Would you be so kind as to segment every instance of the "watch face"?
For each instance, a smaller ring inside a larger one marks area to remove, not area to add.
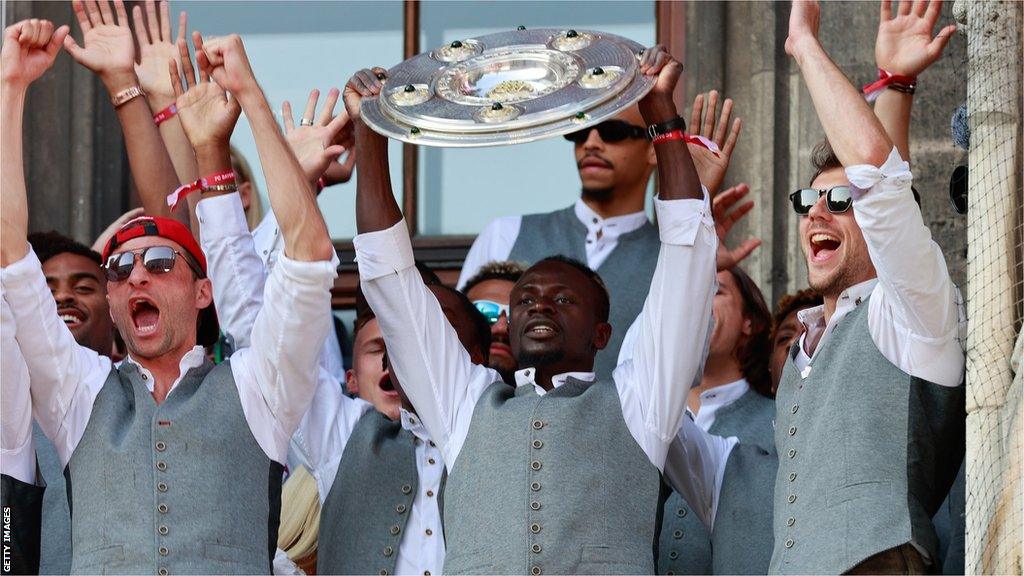
[[[387,72],[382,96],[362,99],[362,118],[377,132],[402,141],[431,146],[472,147],[522,143],[569,133],[604,121],[642,98],[653,86],[655,78],[640,74],[638,62],[643,46],[619,36],[591,30],[525,29],[455,40],[399,64]]]

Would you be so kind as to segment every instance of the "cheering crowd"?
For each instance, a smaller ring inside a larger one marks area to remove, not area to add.
[[[612,119],[568,135],[583,188],[579,200],[561,211],[498,218],[485,227],[468,254],[456,290],[415,260],[407,226],[391,188],[386,139],[360,120],[360,103],[387,90],[386,68],[362,69],[324,99],[314,89],[297,124],[286,102],[283,131],[253,73],[241,37],[187,38],[184,12],[173,35],[168,3],[149,0],[127,12],[122,0],[72,0],[82,43],[65,26],[34,18],[7,27],[0,56],[2,163],[2,456],[6,573],[548,574],[936,573],[963,567],[963,551],[941,542],[936,527],[956,488],[965,446],[963,311],[941,252],[923,222],[910,165],[909,123],[917,76],[939,58],[955,27],[935,31],[942,0],[882,1],[876,49],[880,80],[867,89],[873,107],[828,56],[818,39],[820,9],[816,2],[794,1],[785,49],[797,64],[827,138],[808,160],[808,185],[790,194],[811,288],[783,298],[774,311],[740,263],[761,244],[751,238],[728,250],[722,240],[751,207],[746,184],[721,189],[742,127],[731,100],[701,93],[687,114],[672,101],[683,67],[658,45],[639,54],[640,73],[655,79],[651,93]],[[142,206],[116,222],[90,248],[54,232],[30,234],[22,149],[23,113],[30,84],[48,71],[62,50],[100,78],[116,110]],[[357,171],[355,248],[360,280],[350,366],[343,361],[329,296],[340,264],[315,198],[323,189],[348,180]],[[229,143],[243,111],[252,129],[270,203],[264,211],[248,163]],[[658,179],[654,225],[643,210],[651,175]],[[947,532],[963,534],[963,517],[946,518]]]

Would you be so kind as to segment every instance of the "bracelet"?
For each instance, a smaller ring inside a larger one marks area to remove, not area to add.
[[[199,180],[201,186],[204,190],[213,189],[212,186],[224,184],[230,184],[233,186],[235,183],[235,174],[232,168],[224,171],[215,173],[208,176],[204,177]]]
[[[233,184],[225,184],[223,185],[215,185],[203,186],[201,191],[202,193],[213,192],[237,192],[237,185]]]
[[[184,184],[171,193],[167,198],[167,202],[172,211],[176,208],[180,201],[189,195],[197,191],[206,192],[206,191],[229,192],[233,192],[237,190],[234,171],[229,169],[224,171],[215,173],[205,177],[196,180],[190,183]]]
[[[686,141],[687,137],[684,131],[680,129],[676,129],[669,132],[658,134],[652,138],[652,144],[659,144],[671,141]]]
[[[665,122],[654,124],[647,126],[647,132],[649,139],[653,141],[661,135],[670,133],[677,130],[685,132],[686,128],[685,121],[680,117],[679,116]]]
[[[870,102],[874,101],[886,89],[892,89],[904,93],[911,94],[915,93],[917,78],[908,76],[893,74],[880,68],[878,70],[878,79],[874,82],[863,86],[862,91],[866,99]]]
[[[145,96],[145,93],[139,85],[134,85],[132,86],[120,91],[112,97],[112,103],[115,109],[123,105],[133,99],[140,96]]]
[[[175,210],[180,201],[189,195],[199,190],[200,190],[200,181],[198,180],[193,182],[182,185],[167,196],[167,203],[171,210]]]
[[[176,105],[177,104],[173,103],[168,106],[162,110],[156,113],[153,118],[156,125],[158,126],[171,118],[176,115],[177,111]]]
[[[718,158],[720,150],[715,142],[705,137],[698,135],[694,136],[686,133],[681,129],[677,129],[667,133],[658,135],[651,142],[656,145],[664,142],[673,141],[683,141],[687,144],[691,144],[697,146],[702,147],[710,151]]]

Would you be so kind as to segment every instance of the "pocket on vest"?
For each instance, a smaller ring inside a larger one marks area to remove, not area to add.
[[[251,563],[254,553],[252,550],[238,546],[214,543],[205,543],[203,550],[204,557],[210,560],[232,563],[245,564]]]
[[[881,495],[888,499],[891,489],[889,481],[867,481],[850,484],[839,488],[826,490],[825,504],[828,509],[843,503],[858,499],[871,497],[876,499]]]
[[[447,554],[444,560],[444,573],[450,573],[449,566],[457,569],[460,573],[467,574],[493,574],[498,572],[490,561],[483,548],[479,548],[468,551],[454,554]]]
[[[100,547],[94,548],[73,556],[74,571],[85,573],[94,573],[98,574],[107,572],[106,567],[109,565],[124,562],[125,558],[123,545],[106,545]]]
[[[652,552],[648,551],[646,561],[644,555],[630,549],[619,547],[596,545],[582,545],[580,551],[580,562],[575,572],[581,574],[629,574],[650,573],[653,567],[653,557]]]

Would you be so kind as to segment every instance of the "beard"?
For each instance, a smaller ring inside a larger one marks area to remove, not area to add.
[[[583,187],[581,193],[582,198],[586,200],[591,200],[600,203],[604,203],[611,199],[614,191],[614,189],[610,187],[604,188],[591,188]]]
[[[866,279],[862,270],[872,268],[870,260],[865,263],[857,261],[856,257],[849,257],[848,260],[827,275],[816,278],[808,277],[809,288],[824,296],[838,296],[846,289]]]
[[[560,349],[547,349],[549,350],[527,351],[521,351],[517,358],[520,369],[521,368],[542,366],[551,363],[563,360],[564,356],[564,351]]]

